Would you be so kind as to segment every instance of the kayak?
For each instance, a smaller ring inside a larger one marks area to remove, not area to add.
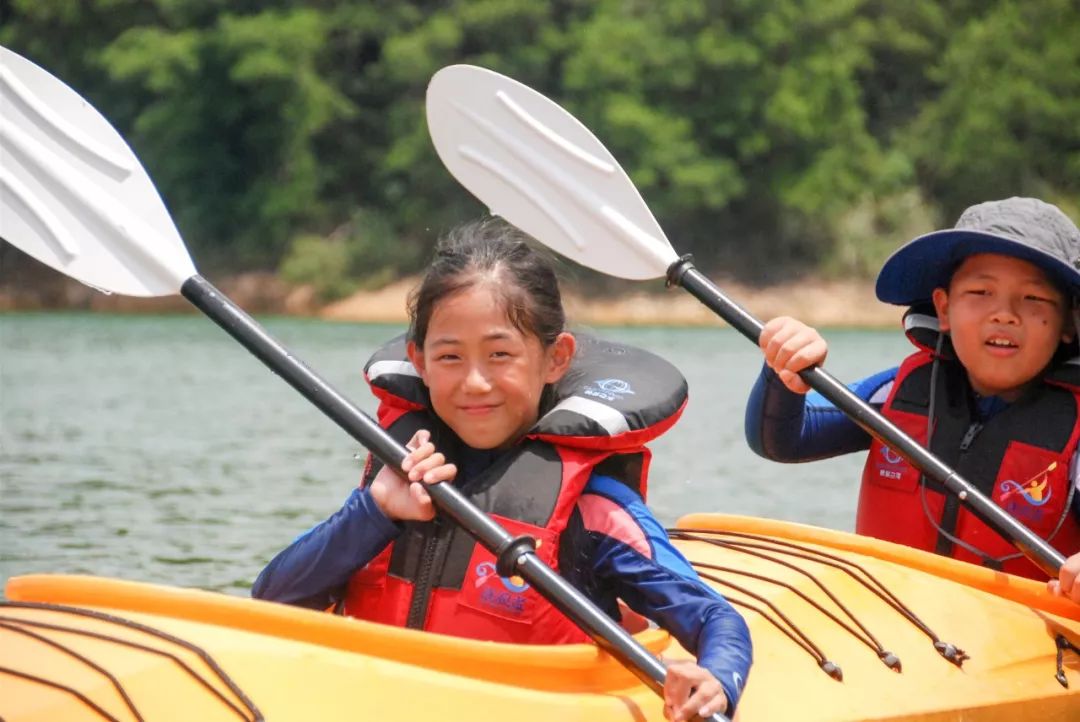
[[[0,613],[0,719],[10,722],[73,720],[172,721],[413,719],[422,715],[447,720],[663,720],[661,700],[611,657],[591,645],[527,646],[480,642],[385,626],[325,613],[209,592],[86,576],[34,575],[9,579]],[[1043,584],[869,538],[792,523],[726,515],[702,514],[683,517],[669,533],[703,578],[741,609],[751,629],[756,659],[735,720],[1057,721],[1080,720],[1080,606],[1048,594]],[[649,650],[670,659],[689,657],[664,631],[649,628],[635,635]]]

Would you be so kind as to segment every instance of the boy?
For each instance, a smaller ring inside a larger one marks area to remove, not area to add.
[[[1080,502],[1077,498],[1077,449],[1080,438],[1080,366],[1075,339],[1074,310],[1080,294],[1080,229],[1057,208],[1032,198],[1009,198],[967,208],[953,229],[934,232],[909,241],[885,262],[875,288],[880,301],[911,307],[903,319],[907,336],[918,349],[898,366],[854,384],[853,390],[1040,536],[1070,557],[1049,589],[1080,603]],[[817,331],[793,319],[781,316],[767,323],[759,340],[767,362],[750,396],[746,417],[747,440],[757,454],[782,462],[806,461],[869,448],[857,511],[856,532],[1034,578],[1046,576],[945,490],[814,393],[810,397],[797,372],[825,360],[828,346]]]

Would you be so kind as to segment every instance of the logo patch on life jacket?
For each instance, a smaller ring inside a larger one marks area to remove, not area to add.
[[[1030,505],[1036,507],[1045,505],[1052,497],[1052,489],[1047,488],[1049,484],[1048,474],[1056,468],[1057,463],[1053,462],[1045,469],[1037,474],[1029,480],[1021,484],[1013,480],[1005,480],[1000,483],[1001,496],[1000,500],[1003,506],[1011,499],[1015,499],[1018,495]]]
[[[882,455],[887,464],[894,465],[901,464],[904,460],[902,456],[895,452],[889,446],[882,445],[881,450]]]
[[[998,504],[1023,523],[1034,526],[1042,523],[1049,509],[1044,508],[1053,496],[1048,476],[1057,466],[1057,462],[1052,462],[1047,468],[1026,481],[1020,482],[1010,479],[1002,480],[998,486],[1000,494]]]
[[[607,401],[612,401],[619,400],[626,396],[635,394],[628,382],[621,379],[613,378],[595,380],[581,391],[584,395],[601,399]]]
[[[519,576],[503,577],[498,575],[495,563],[491,561],[482,561],[474,566],[472,584],[463,588],[463,600],[470,605],[496,614],[503,617],[522,618],[529,612],[533,601],[525,594],[531,586]]]
[[[878,462],[875,465],[879,478],[888,480],[899,481],[902,477],[905,467],[905,459],[883,443],[880,447],[880,453],[884,463]]]
[[[521,593],[531,588],[520,576],[506,577],[502,577],[498,575],[496,566],[493,562],[485,561],[477,565],[475,569],[476,579],[473,586],[480,587],[484,585],[493,577],[499,579],[507,590],[517,593]]]

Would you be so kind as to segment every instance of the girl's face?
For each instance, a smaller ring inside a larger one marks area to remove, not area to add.
[[[478,449],[493,449],[511,445],[537,421],[542,390],[545,385],[559,380],[568,370],[575,346],[573,336],[563,332],[550,347],[544,348],[537,336],[522,333],[510,321],[501,303],[484,284],[477,284],[439,300],[433,309],[422,349],[410,342],[408,346],[409,357],[429,390],[434,411],[468,446]]]
[[[1032,263],[1013,257],[995,254],[977,254],[965,259],[954,274],[947,292],[940,288],[934,290],[933,299],[942,331],[949,331],[957,355],[966,370],[975,391],[983,395],[998,395],[1009,401],[1015,400],[1026,385],[1046,368],[1060,343],[1070,341],[1074,331],[1068,320],[1068,305],[1064,296],[1050,281],[1044,272]]]

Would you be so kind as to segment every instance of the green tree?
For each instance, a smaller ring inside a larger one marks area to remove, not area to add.
[[[703,267],[763,281],[802,271],[871,274],[897,243],[952,218],[970,202],[1017,193],[1044,196],[1075,212],[1080,205],[1080,7],[1070,0],[913,0],[901,4],[884,0],[555,0],[545,3],[517,0],[0,0],[0,42],[34,59],[75,87],[110,118],[144,161],[204,269],[277,268],[294,278],[322,277],[334,295],[352,283],[410,273],[422,263],[439,230],[483,210],[443,169],[428,138],[423,96],[432,73],[446,64],[467,62],[502,71],[559,101],[587,124],[620,160],[679,249],[694,252]]]
[[[941,91],[923,107],[907,135],[907,144],[918,163],[920,182],[940,203],[951,221],[971,203],[1011,195],[1033,195],[1060,202],[1075,213],[1080,202],[1080,41],[1080,6],[1071,0],[1041,0],[1037,2],[1000,1],[959,30],[943,56],[929,74]]]
[[[216,262],[249,265],[277,263],[295,229],[314,222],[319,214],[322,169],[314,150],[314,137],[335,118],[350,115],[353,109],[341,93],[324,80],[317,63],[327,35],[326,16],[310,9],[265,11],[245,16],[222,14],[207,28],[170,31],[160,27],[136,27],[124,32],[100,54],[103,67],[121,87],[130,87],[148,100],[133,119],[131,137],[141,150],[144,162],[164,189],[182,230],[201,256]]]

